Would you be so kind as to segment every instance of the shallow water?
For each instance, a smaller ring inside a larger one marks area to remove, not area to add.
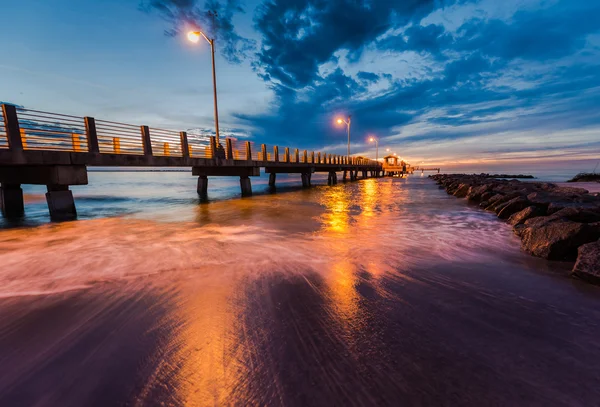
[[[269,193],[264,179],[252,181],[257,196],[247,199],[227,199],[237,188],[237,180],[210,181],[211,203],[199,204],[194,194],[194,179],[186,173],[89,174],[96,188],[75,190],[81,221],[58,224],[47,223],[44,202],[35,203],[36,189],[27,191],[34,201],[27,204],[29,226],[0,229],[0,366],[0,400],[0,405],[285,405],[289,406],[322,405],[596,405],[600,400],[599,289],[565,277],[571,264],[552,263],[523,254],[509,227],[494,216],[449,195],[423,177],[372,179],[329,187],[321,185],[306,191],[298,188],[299,179],[280,177],[278,194]]]

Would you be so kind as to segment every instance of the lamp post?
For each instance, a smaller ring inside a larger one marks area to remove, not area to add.
[[[376,161],[378,161],[378,139],[376,137],[372,136],[369,139],[370,142],[375,142],[376,148]]]
[[[349,116],[348,115],[347,120],[341,119],[343,118],[338,118],[337,121],[338,124],[342,124],[342,123],[346,124],[347,128],[348,141],[347,148],[347,153],[349,158],[350,156],[350,132],[351,120],[351,116]]]
[[[219,127],[218,114],[217,91],[216,73],[215,64],[215,53],[214,38],[210,39],[201,31],[192,31],[188,33],[188,38],[191,42],[195,43],[199,43],[201,36],[211,45],[212,65],[213,88],[214,102],[214,114],[215,120],[216,140],[216,144],[219,145]]]

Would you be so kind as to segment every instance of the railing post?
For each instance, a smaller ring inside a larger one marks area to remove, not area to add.
[[[229,160],[233,159],[233,152],[232,145],[232,141],[230,138],[226,138],[226,159],[230,159]]]
[[[246,152],[246,159],[247,161],[251,161],[252,159],[251,145],[249,141],[247,141],[245,142]]]
[[[317,157],[317,163],[320,164],[321,162],[321,154],[322,153],[318,152]]]
[[[79,136],[80,135],[76,133],[72,133],[71,135],[72,143],[72,148],[74,152],[81,152],[81,144]]]
[[[314,151],[311,151],[311,163],[313,163],[314,165],[315,159],[315,155]]]
[[[116,137],[113,137],[113,150],[114,154],[120,154],[120,138]]]
[[[290,162],[289,147],[286,147],[285,150],[285,162],[288,163]]]
[[[142,142],[144,154],[146,156],[152,156],[153,154],[150,135],[149,127],[147,126],[140,126],[141,134],[142,138]]]
[[[180,138],[182,154],[182,157],[187,158],[191,156],[189,145],[187,137],[187,132],[180,132]]]
[[[100,153],[99,147],[98,138],[95,120],[93,117],[84,117],[84,121],[86,130],[86,134],[88,147],[88,152],[93,153]]]
[[[279,162],[279,153],[278,146],[274,146],[274,160],[275,162]]]
[[[299,150],[297,147],[295,150],[295,162],[298,163],[299,163]]]
[[[268,159],[266,147],[266,144],[261,144],[261,148],[262,158],[263,161],[267,161]]]
[[[308,163],[308,155],[307,150],[304,150],[303,153],[303,161],[304,163]]]
[[[23,146],[16,108],[14,105],[2,104],[2,108],[4,117],[5,129],[6,129],[9,149],[15,151],[23,151]]]
[[[217,158],[217,150],[216,137],[214,136],[210,136],[210,146],[211,158]]]
[[[163,152],[164,156],[170,156],[170,149],[169,144],[168,142],[164,142],[163,147]]]

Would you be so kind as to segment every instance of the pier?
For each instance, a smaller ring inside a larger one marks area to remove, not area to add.
[[[145,125],[134,125],[95,119],[26,109],[3,103],[0,121],[0,207],[5,217],[18,217],[24,214],[22,184],[47,185],[46,198],[51,218],[58,220],[76,218],[76,208],[70,185],[88,185],[87,166],[118,167],[191,167],[192,175],[197,177],[197,191],[201,199],[208,199],[208,176],[228,176],[239,177],[242,196],[252,196],[251,177],[259,176],[261,167],[269,174],[269,185],[275,187],[277,173],[298,174],[303,187],[310,188],[312,173],[328,173],[328,185],[335,185],[338,181],[337,173],[343,173],[342,179],[353,181],[362,178],[384,176],[383,165],[377,161],[361,157],[346,156],[279,146],[257,145],[253,142],[226,138],[224,145],[213,136],[153,128]]]

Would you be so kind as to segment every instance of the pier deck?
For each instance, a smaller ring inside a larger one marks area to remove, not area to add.
[[[282,148],[228,138],[223,143],[210,136],[100,120],[90,117],[79,117],[20,108],[13,105],[2,104],[0,123],[0,207],[4,216],[22,216],[24,212],[21,184],[47,185],[46,197],[51,217],[55,219],[73,218],[77,215],[70,185],[87,185],[87,166],[147,167],[190,167],[193,175],[198,177],[197,192],[203,200],[207,198],[208,176],[238,176],[243,197],[253,194],[249,177],[259,176],[261,167],[270,174],[269,185],[275,186],[277,173],[296,173],[301,175],[302,186],[310,187],[312,173],[325,172],[329,173],[328,184],[337,184],[337,172],[344,172],[344,181],[349,173],[351,181],[358,179],[359,172],[364,177],[383,175],[383,168],[380,162],[360,157],[351,157],[305,150]]]

